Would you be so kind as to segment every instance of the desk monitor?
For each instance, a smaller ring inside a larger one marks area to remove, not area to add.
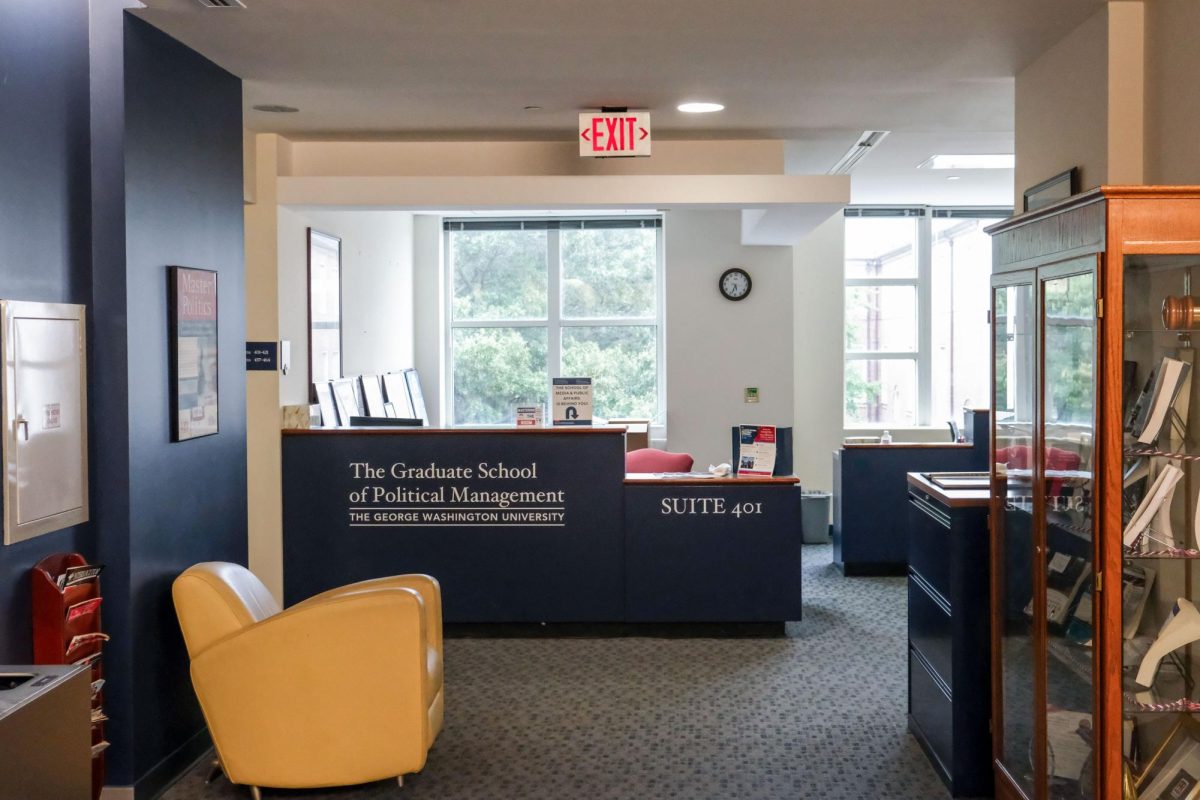
[[[389,417],[359,416],[350,416],[349,421],[350,427],[422,427],[424,423],[423,419],[415,418]]]

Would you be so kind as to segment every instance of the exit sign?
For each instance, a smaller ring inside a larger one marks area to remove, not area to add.
[[[581,113],[579,117],[579,135],[580,157],[593,157],[651,156],[651,145],[650,114],[645,111],[627,112],[603,112]]]

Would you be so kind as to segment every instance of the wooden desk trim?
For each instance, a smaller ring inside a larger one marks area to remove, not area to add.
[[[988,505],[990,500],[990,490],[964,489],[946,489],[935,484],[926,478],[923,473],[911,472],[907,474],[908,485],[936,499],[945,506],[952,508],[982,507]]]
[[[945,442],[911,443],[894,443],[890,444],[868,443],[844,443],[840,449],[852,449],[856,450],[867,449],[923,449],[927,448],[934,449],[969,449],[973,447],[973,443],[953,442]]]
[[[625,426],[612,426],[608,427],[588,426],[538,427],[534,426],[502,428],[460,428],[398,427],[379,426],[381,427],[349,427],[294,429],[281,429],[283,436],[383,435],[525,435],[538,434],[603,435],[626,434]]]
[[[677,485],[696,486],[719,485],[725,486],[732,485],[768,485],[791,486],[799,484],[799,479],[794,476],[761,476],[710,478],[691,478],[657,477],[655,473],[626,473],[624,480],[624,485]]]

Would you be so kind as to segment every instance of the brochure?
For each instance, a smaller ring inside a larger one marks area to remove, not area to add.
[[[68,587],[88,582],[96,579],[104,568],[104,565],[84,565],[80,566],[68,567],[63,574],[57,576],[56,582],[60,590],[64,589]]]
[[[553,426],[580,426],[592,424],[593,410],[593,390],[591,378],[552,378]]]
[[[776,456],[776,426],[767,426],[741,425],[739,431],[738,475],[757,476],[771,476],[774,471]]]

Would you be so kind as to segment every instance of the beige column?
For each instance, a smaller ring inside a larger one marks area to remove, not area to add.
[[[266,585],[278,599],[282,600],[282,521],[280,427],[280,378],[277,372],[249,371],[247,377],[248,555],[250,568]],[[274,134],[250,134],[246,161],[247,185],[245,213],[246,336],[251,341],[272,341],[279,339],[277,175],[280,159],[289,143]],[[293,363],[292,370],[301,366]]]

